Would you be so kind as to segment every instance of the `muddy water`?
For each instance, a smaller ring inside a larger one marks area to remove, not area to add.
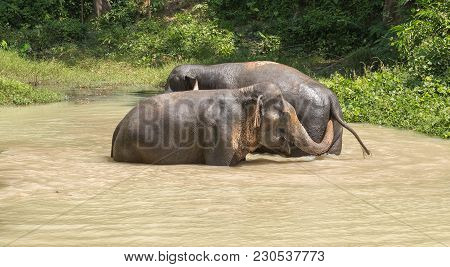
[[[343,155],[336,157],[289,159],[268,155],[250,156],[248,162],[233,168],[192,165],[170,166],[155,166],[111,162],[109,157],[111,135],[117,123],[137,100],[137,96],[119,96],[86,103],[63,103],[22,108],[0,108],[0,245],[27,246],[224,246],[450,246],[450,142],[410,132],[368,125],[353,125],[374,153],[373,157],[364,159],[356,140],[345,131]]]

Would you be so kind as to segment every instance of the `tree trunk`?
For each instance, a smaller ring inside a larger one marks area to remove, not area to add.
[[[81,23],[84,24],[84,0],[81,0]]]
[[[98,17],[107,12],[111,10],[111,5],[109,1],[110,0],[94,0],[94,9],[96,17]]]
[[[396,23],[398,20],[398,12],[397,8],[398,8],[396,0],[386,0],[384,1],[383,16],[383,21],[385,24],[389,24]]]
[[[152,16],[151,9],[151,0],[143,0],[142,3],[142,12],[145,16],[150,17]]]

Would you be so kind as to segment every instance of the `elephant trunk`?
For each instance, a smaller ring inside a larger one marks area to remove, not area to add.
[[[314,155],[320,155],[326,153],[331,147],[334,135],[333,127],[333,123],[330,119],[328,122],[325,134],[323,139],[320,144],[313,141],[303,126],[298,119],[296,115],[291,115],[291,126],[287,134],[287,138],[289,141],[294,143],[296,147],[309,154]]]

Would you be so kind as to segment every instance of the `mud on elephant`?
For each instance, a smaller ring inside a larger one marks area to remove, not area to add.
[[[290,143],[307,152],[314,155],[319,155],[327,152],[333,141],[333,123],[329,121],[323,140],[319,143],[313,141],[297,117],[295,109],[284,99],[278,86],[268,83],[262,83],[236,90],[219,90],[179,92],[154,96],[142,101],[126,115],[117,127],[113,135],[111,156],[117,161],[157,164],[200,164],[233,166],[244,160],[247,154],[262,146],[279,151],[286,156],[290,154]]]
[[[362,147],[365,154],[371,154],[355,131],[344,122],[342,118],[342,111],[336,96],[333,92],[320,83],[297,70],[291,67],[273,62],[265,62],[228,63],[215,65],[182,65],[175,68],[171,73],[168,78],[166,86],[166,92],[191,90],[195,89],[206,90],[225,88],[229,89],[234,88],[239,88],[262,82],[270,82],[279,86],[286,101],[288,102],[295,108],[298,118],[305,128],[310,137],[316,142],[320,142],[325,135],[329,119],[333,121],[334,131],[334,136],[333,143],[328,153],[340,155],[342,147],[342,126],[350,131],[356,138]],[[292,156],[304,156],[310,154],[307,151],[299,149],[293,146]]]

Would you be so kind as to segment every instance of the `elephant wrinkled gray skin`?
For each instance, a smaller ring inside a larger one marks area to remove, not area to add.
[[[166,88],[166,92],[192,90],[196,87],[202,90],[225,88],[229,89],[234,88],[239,88],[262,82],[270,82],[276,84],[280,87],[284,98],[295,108],[298,117],[309,135],[315,142],[319,142],[324,136],[328,121],[332,119],[334,128],[334,138],[332,146],[327,153],[340,155],[342,147],[342,126],[351,132],[356,138],[362,147],[364,152],[370,155],[370,152],[353,129],[348,126],[342,119],[342,111],[336,96],[333,92],[323,85],[297,70],[291,67],[273,62],[267,62],[228,63],[215,65],[181,65],[172,70],[167,81]],[[291,156],[301,156],[310,155],[306,151],[302,151],[293,147]]]
[[[262,83],[236,90],[217,90],[178,92],[153,96],[142,101],[126,115],[117,127],[113,135],[111,155],[115,161],[157,164],[200,164],[233,166],[244,160],[246,155],[261,146],[275,149],[286,155],[290,154],[290,143],[311,154],[319,155],[327,152],[332,144],[333,136],[333,123],[329,121],[325,136],[320,143],[316,143],[310,138],[298,119],[294,108],[283,97],[280,89],[276,85],[268,83]]]

